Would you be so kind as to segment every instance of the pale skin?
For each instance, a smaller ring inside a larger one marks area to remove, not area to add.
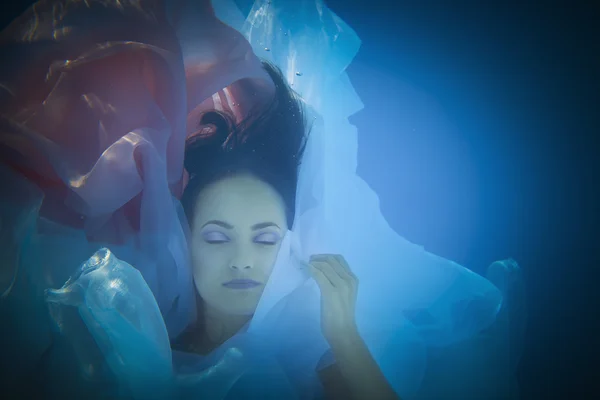
[[[196,287],[202,300],[204,333],[195,347],[201,353],[209,353],[234,335],[251,319],[272,269],[287,226],[283,201],[275,190],[265,183],[250,175],[239,175],[222,180],[203,189],[197,200],[195,214],[192,223],[192,258]],[[337,363],[318,372],[328,398],[375,399],[399,399],[383,375],[358,332],[355,321],[355,308],[358,281],[341,255],[320,254],[312,256],[307,266],[321,290],[322,308],[321,328]],[[241,289],[228,287],[222,283],[243,279],[255,281],[255,287]]]

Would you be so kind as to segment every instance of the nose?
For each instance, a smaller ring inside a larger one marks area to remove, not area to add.
[[[251,249],[246,248],[246,246],[239,246],[236,251],[232,259],[231,258],[230,268],[234,270],[244,270],[253,269],[254,265],[253,255]]]
[[[243,267],[238,267],[237,265],[233,264],[230,268],[235,270],[244,269],[251,269],[252,267],[251,265],[247,265]]]

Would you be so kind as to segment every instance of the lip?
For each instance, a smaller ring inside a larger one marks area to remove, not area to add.
[[[221,284],[225,287],[233,289],[247,289],[256,287],[262,285],[261,283],[250,279],[235,279]]]

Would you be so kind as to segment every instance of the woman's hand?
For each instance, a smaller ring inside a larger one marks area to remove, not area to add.
[[[342,255],[321,254],[311,256],[309,264],[309,268],[321,291],[321,324],[323,335],[332,347],[346,347],[359,338],[355,320],[355,308],[358,286],[358,280],[351,270]]]

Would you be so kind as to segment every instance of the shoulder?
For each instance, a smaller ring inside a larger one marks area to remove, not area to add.
[[[348,399],[352,397],[349,388],[346,383],[337,364],[334,363],[317,371],[319,379],[323,388],[323,394],[325,399]]]

